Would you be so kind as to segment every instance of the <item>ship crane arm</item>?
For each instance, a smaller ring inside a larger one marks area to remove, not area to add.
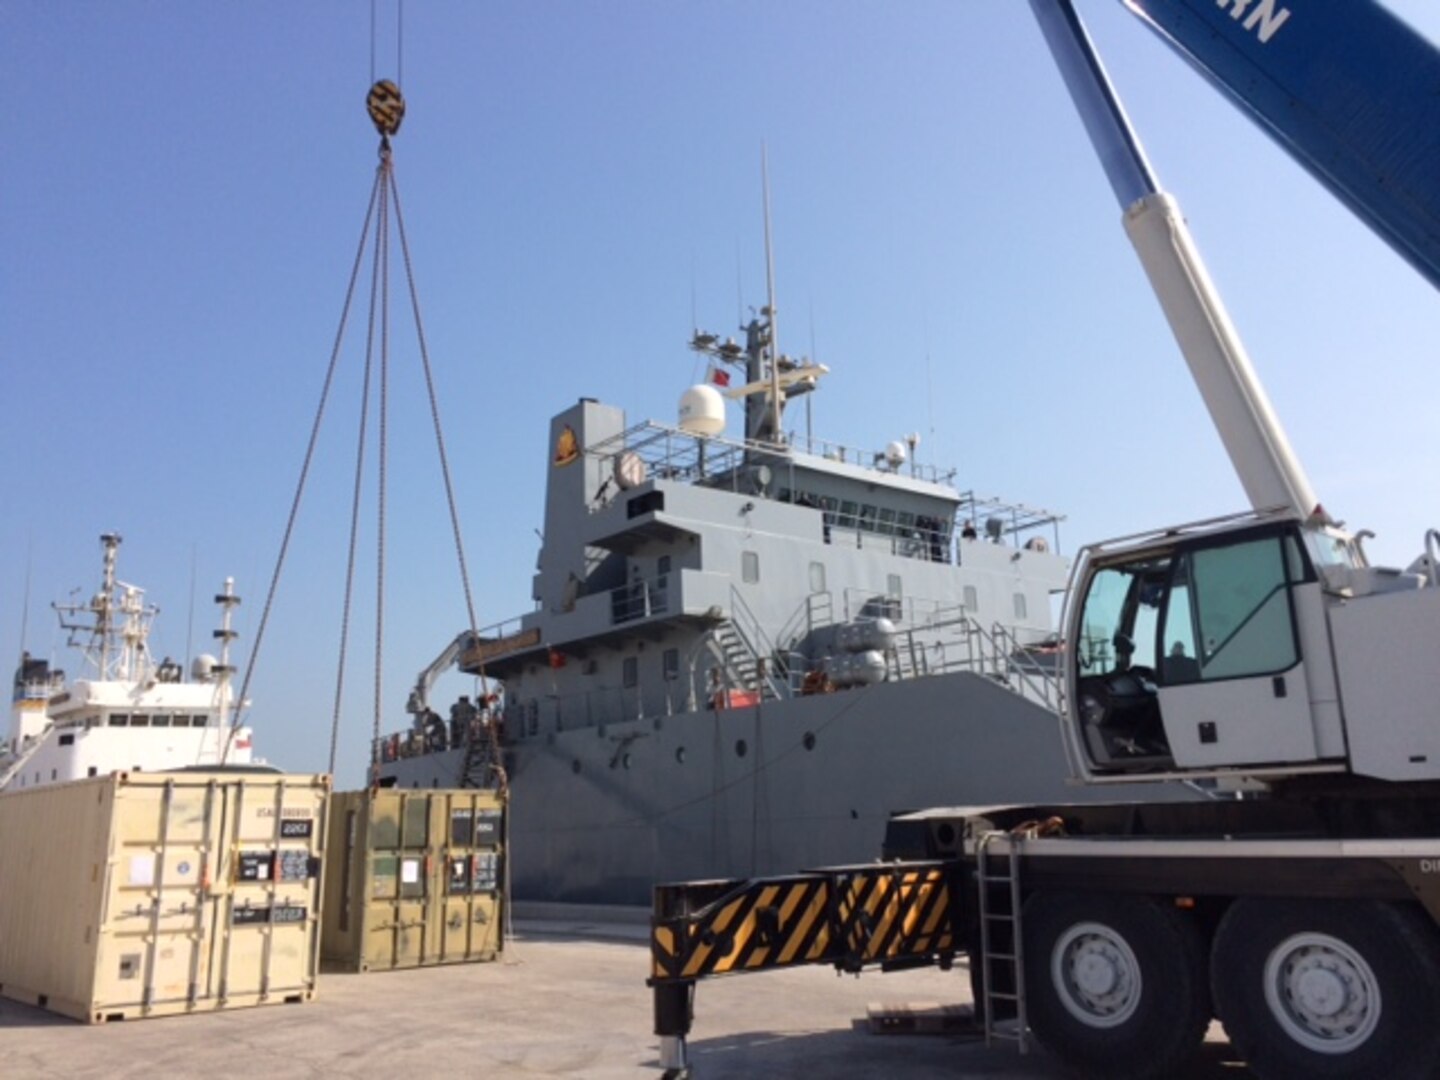
[[[429,693],[436,679],[456,663],[462,654],[475,645],[475,633],[466,629],[456,636],[439,654],[436,658],[419,673],[406,705],[406,711],[412,715],[421,716],[429,710]]]

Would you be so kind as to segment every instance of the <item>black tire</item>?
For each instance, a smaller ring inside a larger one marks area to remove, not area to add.
[[[1336,1080],[1343,1077],[1382,1077],[1386,1080],[1403,1080],[1440,1075],[1440,935],[1415,907],[1377,901],[1331,901],[1245,898],[1234,902],[1218,927],[1212,951],[1212,986],[1219,1016],[1231,1040],[1257,1074],[1269,1080]]]
[[[1144,1080],[1174,1077],[1200,1046],[1211,1015],[1203,945],[1198,927],[1179,911],[1146,897],[1084,893],[1038,892],[1023,907],[1026,992],[1029,1026],[1042,1045],[1076,1072],[1109,1080]]]

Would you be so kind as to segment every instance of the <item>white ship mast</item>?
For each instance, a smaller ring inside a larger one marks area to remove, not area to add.
[[[122,537],[115,532],[101,535],[104,555],[102,588],[85,604],[53,604],[63,629],[69,632],[68,644],[80,650],[102,681],[142,682],[151,675],[153,666],[148,649],[148,638],[158,607],[144,604],[144,589],[116,580],[116,559]]]

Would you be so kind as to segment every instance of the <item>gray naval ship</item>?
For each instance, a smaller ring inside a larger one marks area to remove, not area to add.
[[[768,307],[745,328],[745,344],[697,333],[690,346],[708,358],[710,380],[682,395],[678,424],[628,424],[623,410],[585,398],[551,420],[543,542],[533,583],[534,610],[475,635],[463,632],[422,677],[409,707],[416,722],[373,747],[378,784],[425,787],[486,784],[492,753],[500,753],[511,790],[511,876],[516,898],[644,904],[657,881],[760,875],[875,858],[890,814],[926,806],[1085,800],[1086,790],[1071,785],[1056,718],[1051,597],[1065,585],[1069,562],[1059,553],[1059,516],[957,488],[953,475],[914,462],[914,436],[872,454],[785,433],[783,403],[817,388],[826,367],[771,354]],[[446,725],[425,700],[433,675],[452,664],[484,678],[492,696],[457,702]],[[744,402],[745,438],[724,438],[726,398]],[[1107,790],[1106,798],[1135,797],[1135,791]]]

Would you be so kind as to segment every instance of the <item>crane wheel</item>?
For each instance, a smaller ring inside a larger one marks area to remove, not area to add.
[[[1176,1076],[1201,1045],[1211,1015],[1202,936],[1191,918],[1173,908],[1143,896],[1039,891],[1022,909],[1028,1023],[1039,1041],[1076,1072],[1109,1080],[1155,1080]]]
[[[1266,1080],[1383,1077],[1392,1080],[1435,1076],[1440,1051],[1440,935],[1417,907],[1389,902],[1243,898],[1232,904],[1215,933],[1211,965],[1214,998],[1227,1034],[1255,1072]]]

